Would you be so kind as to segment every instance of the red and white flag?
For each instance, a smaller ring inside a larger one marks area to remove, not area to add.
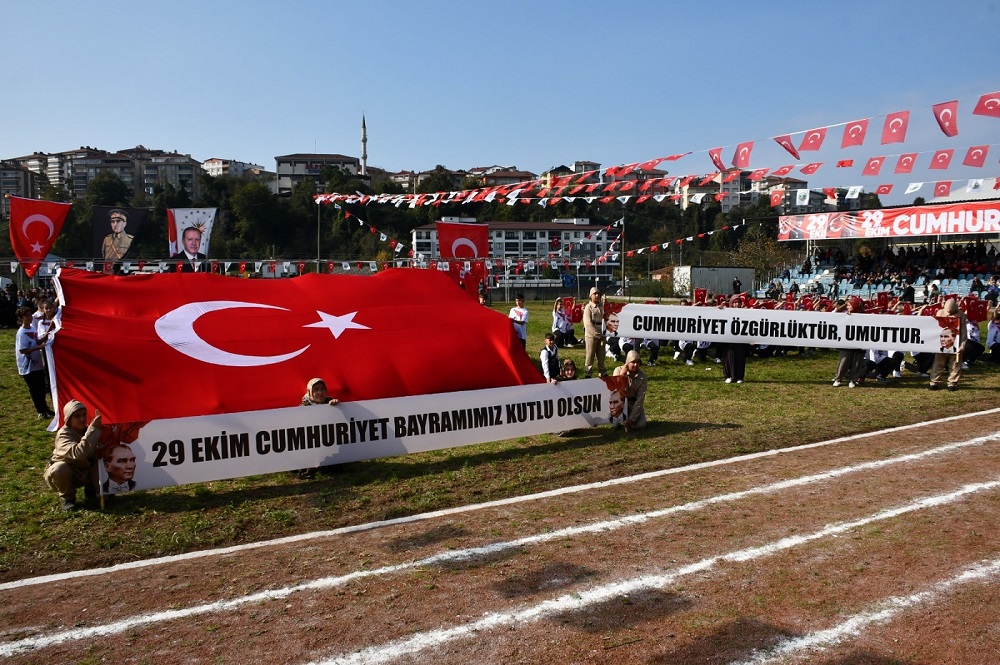
[[[973,146],[969,148],[963,161],[963,165],[975,167],[983,167],[989,150],[989,145],[982,145],[980,146]]]
[[[464,259],[487,258],[489,254],[489,227],[485,224],[480,224],[437,221],[436,226],[438,236],[439,254],[441,258],[455,258]]]
[[[884,125],[881,140],[881,144],[897,143],[904,142],[909,120],[909,111],[902,111],[887,115]]]
[[[819,150],[821,147],[826,135],[827,129],[824,127],[811,130],[806,133],[798,149],[799,151],[814,150]]]
[[[797,160],[800,160],[800,155],[794,146],[791,141],[790,135],[782,135],[784,136],[774,137],[775,141]]]
[[[720,171],[725,171],[726,169],[721,156],[722,147],[717,148],[713,148],[708,151],[709,156],[716,168]]]
[[[935,152],[928,167],[929,169],[940,170],[948,169],[953,156],[954,151],[952,148]]]
[[[867,176],[874,176],[878,175],[885,158],[883,155],[879,157],[873,157],[868,160],[862,172],[862,175]]]
[[[957,118],[958,108],[958,100],[948,102],[940,103],[933,106],[933,113],[938,124],[943,133],[947,136],[952,137],[958,134]]]
[[[869,123],[869,118],[848,123],[845,128],[842,140],[841,148],[845,148],[851,146],[861,146],[865,139]]]
[[[323,378],[331,395],[345,402],[539,383],[543,380],[532,359],[525,354],[507,317],[479,305],[451,286],[449,275],[429,270],[391,269],[370,276],[311,274],[282,280],[246,280],[207,273],[150,275],[119,277],[63,268],[57,279],[64,303],[57,347],[52,347],[59,406],[74,398],[101,412],[106,424],[269,409],[297,405],[309,378]]]
[[[795,165],[786,165],[780,167],[770,174],[777,177],[784,176],[790,173],[793,169]]]
[[[744,169],[748,167],[752,150],[754,145],[753,141],[740,143],[737,147],[733,155],[732,163],[735,168]]]
[[[1000,91],[983,95],[979,100],[973,111],[973,114],[1000,118]]]
[[[748,180],[753,181],[758,181],[762,179],[767,174],[768,170],[767,168],[763,168],[752,171],[748,177]]]
[[[846,160],[839,160],[836,165],[837,168],[848,168],[853,167],[854,159],[848,159]]]
[[[908,153],[900,155],[894,171],[897,174],[907,174],[912,172],[916,159],[918,153]]]
[[[808,175],[814,174],[820,167],[823,163],[810,163],[800,169],[801,173]]]
[[[14,254],[24,269],[29,278],[34,276],[42,261],[51,249],[59,234],[70,209],[71,204],[10,196],[10,211],[9,232],[11,244]]]
[[[935,184],[934,195],[936,197],[942,197],[947,196],[950,194],[952,182],[950,181],[940,181]]]
[[[887,195],[891,193],[893,186],[892,184],[882,184],[877,187],[875,194],[880,195]]]
[[[770,192],[770,203],[771,207],[776,207],[782,204],[783,199],[784,195],[784,191],[780,189],[775,189]]]

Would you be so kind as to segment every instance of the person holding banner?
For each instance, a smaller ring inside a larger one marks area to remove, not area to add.
[[[602,295],[600,290],[595,286],[590,289],[589,296],[590,300],[584,308],[583,313],[583,319],[585,334],[585,378],[591,378],[595,359],[600,377],[606,376],[605,359],[605,340],[603,334],[604,317],[601,302]]]
[[[46,376],[41,352],[48,342],[48,333],[37,334],[33,324],[33,317],[31,309],[27,307],[17,309],[17,318],[21,324],[16,333],[15,338],[16,358],[18,373],[27,385],[31,399],[39,419],[51,418],[55,415],[46,402]]]
[[[845,382],[849,382],[849,387],[854,388],[856,384],[853,379],[859,372],[864,360],[864,349],[840,349],[838,364],[832,387],[839,387]],[[833,309],[834,312],[846,312],[850,314],[857,312],[863,312],[863,303],[859,299],[849,298],[845,301],[839,299]]]
[[[722,360],[725,383],[729,384],[733,383],[742,384],[745,378],[746,361],[750,353],[750,345],[743,343],[726,343],[724,347]],[[734,295],[730,298],[729,306],[735,308],[743,308],[743,301],[740,295]]]
[[[648,386],[648,380],[641,368],[641,359],[637,351],[633,350],[628,352],[624,365],[615,369],[614,376],[624,376],[627,381],[627,387],[624,393],[626,398],[627,410],[623,425],[626,431],[644,428],[647,424],[644,406],[644,401]]]
[[[573,359],[567,358],[562,363],[562,369],[557,381],[569,381],[577,379],[577,369]]]
[[[302,406],[320,405],[325,404],[332,406],[339,404],[339,400],[328,395],[326,385],[324,380],[320,378],[313,378],[307,382],[306,392],[301,399],[300,404]],[[303,479],[311,479],[315,477],[318,467],[314,468],[300,469],[298,472],[299,477]]]
[[[68,511],[76,509],[76,493],[78,488],[83,487],[88,498],[97,496],[99,475],[97,450],[102,430],[101,414],[97,412],[88,426],[87,421],[87,408],[83,403],[76,400],[70,400],[63,408],[64,426],[57,431],[54,443],[54,449],[49,463],[42,477],[48,486],[60,495],[62,510]]]
[[[549,332],[544,335],[544,346],[541,350],[540,355],[540,364],[543,375],[548,383],[557,383],[560,370],[560,360],[558,354],[558,350],[553,333]]]
[[[515,307],[511,308],[508,316],[512,321],[516,333],[523,347],[526,348],[527,325],[529,317],[529,312],[524,306],[524,295],[518,292],[515,296]]]
[[[988,349],[990,354],[988,360],[995,364],[1000,364],[1000,308],[994,309],[993,317],[987,326],[986,349]]]
[[[956,299],[950,297],[936,315],[941,326],[940,341],[940,352],[935,354],[934,361],[930,374],[929,390],[938,390],[943,379],[947,378],[947,390],[952,391],[957,390],[957,384],[962,371],[960,354],[959,350],[966,341],[966,318],[959,308]]]

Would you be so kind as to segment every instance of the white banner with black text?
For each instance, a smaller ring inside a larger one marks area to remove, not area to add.
[[[100,472],[104,493],[119,494],[128,491],[218,480],[373,459],[608,424],[610,388],[599,378],[551,384],[537,384],[458,392],[341,403],[150,421],[140,429],[136,439],[107,453]],[[134,465],[134,470],[123,477],[118,467]],[[114,487],[106,482],[112,476]]]
[[[619,335],[631,337],[659,339],[827,348],[871,349],[919,352],[951,352],[942,336],[947,320],[929,316],[859,314],[755,309],[627,304],[620,313]]]

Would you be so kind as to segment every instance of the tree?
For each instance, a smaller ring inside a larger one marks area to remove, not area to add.
[[[418,184],[417,189],[418,193],[444,192],[454,190],[456,185],[454,175],[442,165],[437,165],[430,175]]]
[[[106,206],[128,206],[132,197],[132,191],[117,174],[109,171],[102,171],[88,183],[87,191],[84,197],[84,203],[88,208],[95,205]]]
[[[748,229],[737,249],[729,255],[734,265],[754,268],[757,280],[761,280],[772,274],[778,267],[786,264],[790,259],[789,253],[775,240],[774,236],[765,231],[761,226],[755,225]]]

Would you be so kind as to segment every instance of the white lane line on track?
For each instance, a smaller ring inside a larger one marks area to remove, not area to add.
[[[357,571],[340,576],[321,578],[303,584],[260,592],[242,597],[176,610],[140,615],[108,624],[31,637],[0,646],[0,656],[8,655],[73,640],[113,634],[141,626],[216,612],[232,610],[246,604],[284,598],[296,592],[331,589],[357,579],[386,575],[413,569],[497,554],[509,550],[582,534],[606,532],[677,513],[694,511],[712,505],[811,484],[859,471],[877,469],[898,463],[914,461],[990,441],[1000,439],[1000,433],[950,444],[926,451],[837,469],[822,473],[779,482],[743,491],[718,495],[702,500],[637,515],[558,530],[489,545],[445,552],[418,560],[370,570]]]
[[[855,520],[829,525],[814,533],[783,538],[763,546],[754,547],[704,559],[661,575],[643,576],[608,585],[599,586],[548,600],[532,606],[507,612],[486,614],[481,619],[462,625],[423,632],[384,644],[364,648],[354,653],[340,655],[328,660],[318,661],[312,665],[368,665],[387,662],[459,639],[476,636],[480,631],[533,622],[561,613],[581,610],[587,607],[629,594],[663,588],[688,575],[707,572],[721,562],[748,562],[827,537],[837,535],[879,521],[894,518],[917,510],[942,506],[976,493],[1000,488],[1000,478],[989,482],[963,485],[958,491],[922,499]]]
[[[918,604],[935,602],[938,598],[965,584],[987,581],[1000,574],[1000,559],[978,563],[954,577],[937,583],[927,589],[908,596],[898,596],[885,599],[868,611],[851,616],[846,620],[828,629],[814,632],[800,637],[786,639],[771,647],[757,652],[745,661],[740,661],[740,665],[762,665],[798,655],[808,655],[802,652],[815,653],[836,645],[846,639],[859,636],[869,626],[890,621],[897,615]]]
[[[277,546],[428,520],[457,514],[539,500],[558,496],[638,482],[650,479],[813,449],[929,426],[1000,413],[1000,407],[978,412],[953,416],[787,448],[777,449],[657,471],[505,499],[463,506],[398,518],[257,542],[124,563],[106,567],[73,571],[24,579],[0,584],[0,591],[15,589],[36,585],[107,574],[120,571],[137,569],[241,552],[262,548]]]

